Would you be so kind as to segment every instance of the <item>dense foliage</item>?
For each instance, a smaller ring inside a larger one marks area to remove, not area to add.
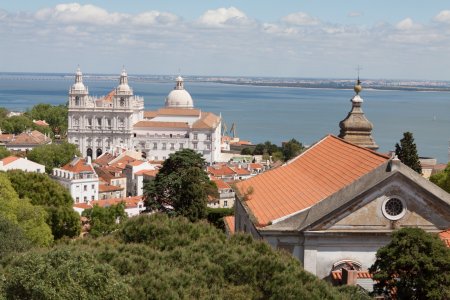
[[[3,293],[5,297],[26,299],[35,298],[69,299],[73,298],[106,299],[222,299],[367,299],[364,295],[341,292],[327,283],[304,271],[297,260],[285,253],[272,250],[266,243],[253,240],[250,236],[239,234],[230,238],[206,223],[192,223],[184,218],[170,218],[164,214],[152,214],[129,219],[114,235],[96,239],[85,239],[58,245],[49,251],[33,251],[10,260],[3,261],[4,286]]]
[[[87,217],[89,220],[90,227],[89,234],[94,237],[106,235],[113,232],[119,228],[121,222],[127,218],[127,214],[125,212],[125,206],[124,201],[118,204],[105,207],[101,207],[97,205],[90,209],[86,209],[82,212],[82,216]]]
[[[207,211],[207,219],[209,223],[213,225],[217,228],[223,230],[225,230],[225,226],[223,218],[226,216],[230,216],[234,214],[234,208],[209,208],[208,206]]]
[[[51,227],[54,238],[59,239],[63,237],[75,237],[79,235],[81,226],[79,214],[72,209],[73,200],[68,191],[62,186],[49,178],[47,175],[43,174],[15,170],[6,172],[13,187],[21,199],[29,199],[33,205],[39,205],[46,209],[47,215],[46,223]]]
[[[42,206],[35,206],[30,203],[28,199],[20,199],[16,192],[12,186],[10,181],[5,173],[0,173],[0,217],[4,218],[15,224],[17,224],[27,239],[35,246],[45,246],[50,244],[53,240],[50,227],[46,223],[47,214]]]
[[[210,181],[204,169],[204,160],[201,155],[190,149],[185,149],[169,155],[169,158],[164,162],[155,179],[145,184],[144,189],[145,199],[147,209],[162,211],[172,214],[188,217],[192,222],[206,217],[207,196],[216,193],[217,189],[214,183]]]
[[[58,135],[65,136],[67,132],[68,120],[68,110],[66,105],[59,105],[55,106],[48,104],[38,104],[24,114],[32,120],[45,120],[49,125],[51,131],[54,135]]]
[[[434,183],[449,193],[450,193],[450,162],[443,171],[435,174],[430,177],[430,181]]]
[[[31,247],[31,243],[26,237],[22,229],[16,224],[0,215],[0,257],[4,257],[6,255],[10,253],[19,252],[26,250]]]
[[[269,141],[267,141],[264,143],[257,144],[252,153],[250,148],[244,148],[241,152],[241,154],[247,154],[260,155],[271,156],[274,161],[282,160],[280,161],[287,161],[293,158],[298,155],[304,150],[304,146],[300,142],[293,138],[287,142],[283,142],[281,147],[279,147],[275,144],[274,144]]]
[[[450,249],[446,247],[437,235],[427,233],[421,229],[417,228],[404,228],[393,233],[391,242],[377,251],[375,264],[369,269],[376,281],[375,292],[391,297],[394,290],[398,299],[450,299]]]
[[[420,174],[422,173],[422,170],[416,146],[414,142],[413,134],[410,132],[405,132],[402,139],[400,140],[400,144],[396,143],[395,148],[395,153],[400,160],[401,161],[415,171]]]
[[[11,155],[11,152],[9,151],[4,147],[0,147],[0,159],[2,159]]]
[[[78,149],[76,145],[64,142],[60,144],[51,144],[39,146],[27,153],[27,158],[35,162],[45,165],[46,172],[50,174],[52,172],[53,168],[60,167],[68,163],[76,156],[81,156]]]

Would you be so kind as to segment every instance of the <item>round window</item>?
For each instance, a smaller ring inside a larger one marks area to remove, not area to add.
[[[406,209],[405,205],[403,201],[397,198],[392,198],[388,199],[383,203],[382,210],[385,217],[391,220],[397,220],[401,218],[405,215],[406,211]]]

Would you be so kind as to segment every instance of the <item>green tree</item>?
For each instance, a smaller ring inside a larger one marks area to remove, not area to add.
[[[403,228],[393,233],[391,242],[387,245],[379,249],[376,254],[376,260],[369,270],[373,275],[374,280],[376,281],[375,292],[391,297],[391,292],[395,290],[397,299],[450,299],[450,251],[439,238],[437,235],[427,233],[423,230],[418,228]]]
[[[0,173],[0,216],[1,216],[10,221],[17,224],[23,230],[24,234],[34,245],[41,246],[48,246],[53,240],[50,227],[45,223],[47,215],[43,207],[33,205],[26,199],[20,199],[11,184],[6,174],[4,173]]]
[[[217,189],[214,183],[210,181],[204,169],[204,160],[201,155],[190,149],[185,149],[172,154],[166,160],[156,176],[155,180],[147,183],[144,187],[145,199],[147,208],[151,210],[157,210],[166,212],[170,214],[181,215],[186,217],[193,221],[206,217],[206,208],[207,198],[209,194],[213,194]]]
[[[431,176],[430,179],[430,181],[434,183],[449,193],[450,193],[450,163],[449,163],[444,170]]]
[[[45,165],[46,169],[46,172],[50,174],[52,172],[53,168],[60,167],[68,163],[76,156],[81,156],[78,149],[76,145],[71,144],[66,142],[59,144],[52,144],[39,146],[27,153],[27,158],[35,162]]]
[[[35,120],[45,120],[49,124],[49,128],[52,133],[55,134],[65,135],[67,131],[68,117],[68,111],[67,106],[63,105],[54,106],[49,104],[36,104],[31,110],[26,112],[26,114],[30,119]],[[41,127],[40,130],[44,130],[46,129]]]
[[[85,252],[81,253],[75,249],[71,250],[61,249],[55,249],[46,253],[32,252],[16,257],[6,269],[7,276],[3,286],[4,294],[7,299],[128,299],[128,287],[112,267],[104,263],[100,263],[91,255]]]
[[[400,144],[396,143],[395,148],[395,153],[400,160],[401,161],[415,171],[420,174],[422,173],[422,170],[417,151],[416,145],[414,142],[413,134],[410,132],[405,132],[402,139],[400,140]]]
[[[6,255],[10,253],[14,253],[21,252],[30,248],[31,242],[26,238],[22,229],[18,225],[13,222],[8,220],[0,215],[0,257],[4,257]]]
[[[0,125],[2,132],[6,133],[15,134],[19,134],[27,130],[27,129],[31,129],[33,126],[32,120],[30,120],[27,116],[21,115],[19,116],[13,116],[9,118],[3,119]]]
[[[120,223],[128,217],[125,211],[125,204],[126,203],[122,202],[118,204],[105,207],[101,207],[97,205],[90,209],[86,209],[82,212],[82,216],[86,216],[89,220],[90,228],[89,232],[91,236],[96,237],[106,235],[114,231],[118,228]]]
[[[247,147],[245,149],[244,147],[241,151],[241,155],[252,155],[253,152],[251,148]]]
[[[47,215],[46,223],[51,227],[54,238],[59,239],[65,236],[70,237],[75,237],[79,235],[81,230],[80,215],[72,209],[73,200],[68,191],[61,185],[50,179],[46,174],[42,174],[29,172],[25,172],[18,170],[7,171],[8,177],[13,187],[21,199],[29,199],[33,205],[39,205],[45,208]]]
[[[9,151],[4,147],[0,147],[0,159],[2,159],[11,155],[11,152]]]
[[[293,138],[294,139],[289,140],[289,141],[282,144],[282,151],[284,158],[285,162],[293,158],[301,153],[304,149],[303,145],[300,142]]]

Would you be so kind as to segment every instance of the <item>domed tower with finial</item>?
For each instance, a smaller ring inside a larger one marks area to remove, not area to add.
[[[192,98],[190,94],[184,88],[184,81],[182,77],[178,76],[176,79],[176,84],[174,88],[168,95],[166,98],[165,104],[166,108],[186,108],[191,109],[194,107]]]
[[[75,81],[73,85],[71,87],[69,91],[69,106],[72,107],[84,107],[88,98],[88,88],[84,86],[83,80],[83,76],[79,66],[78,66],[75,76]]]
[[[375,142],[371,134],[373,127],[372,123],[366,118],[363,112],[361,107],[363,100],[360,95],[362,89],[361,82],[358,75],[358,79],[356,85],[354,86],[354,90],[356,94],[351,100],[352,104],[352,109],[348,114],[346,118],[339,123],[340,131],[339,137],[350,142],[354,144],[374,150],[379,148]]]
[[[133,95],[133,91],[129,85],[128,84],[128,76],[126,71],[124,67],[123,68],[120,77],[119,84],[115,90],[115,101],[114,105],[116,108],[120,108],[129,109],[131,104],[131,99]]]

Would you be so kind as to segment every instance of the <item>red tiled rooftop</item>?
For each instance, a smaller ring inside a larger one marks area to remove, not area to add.
[[[440,239],[443,241],[446,246],[450,248],[450,229],[449,229],[445,231],[443,231],[440,233],[439,234]]]
[[[229,189],[232,187],[229,184],[220,179],[213,179],[213,180],[216,185],[218,189]]]
[[[162,108],[157,111],[157,115],[168,115],[187,116],[199,116],[201,112],[200,111],[199,109],[179,108]]]
[[[211,166],[207,168],[208,173],[212,174],[212,175],[217,177],[231,175],[235,175],[235,171],[229,167],[225,165],[214,165],[216,166]]]
[[[137,172],[134,174],[139,176],[143,175],[152,177],[156,177],[157,173],[158,175],[158,170],[142,170]]]
[[[250,171],[246,169],[237,167],[233,167],[235,168],[231,168],[237,173],[235,174],[242,175],[250,175]]]
[[[74,173],[87,172],[94,172],[92,165],[88,164],[87,164],[85,160],[81,158],[76,158],[69,163],[63,166],[61,169],[69,171]]]
[[[103,154],[95,160],[94,159],[94,163],[99,165],[102,166],[106,165],[114,159],[117,157],[109,153],[105,153]]]
[[[357,146],[334,136],[330,135],[320,141],[287,164],[236,184],[240,194],[244,195],[253,190],[248,197],[246,204],[256,219],[256,226],[265,226],[272,221],[305,209],[317,203],[338,191],[386,162],[390,158],[366,148]]]
[[[51,139],[46,136],[40,132],[36,130],[34,130],[30,132],[24,132],[14,137],[12,141],[8,144],[11,145],[39,145],[46,144],[51,142]]]
[[[2,161],[4,166],[5,166],[17,160],[18,158],[19,160],[19,157],[13,156],[9,156],[4,158],[0,161]]]
[[[250,169],[262,169],[263,167],[264,166],[259,163],[250,163],[249,166]]]
[[[230,234],[234,234],[235,232],[235,217],[233,216],[225,216],[223,219],[226,227],[228,231]]]
[[[118,186],[106,184],[100,184],[99,187],[99,192],[102,193],[107,192],[122,191],[124,188]]]

